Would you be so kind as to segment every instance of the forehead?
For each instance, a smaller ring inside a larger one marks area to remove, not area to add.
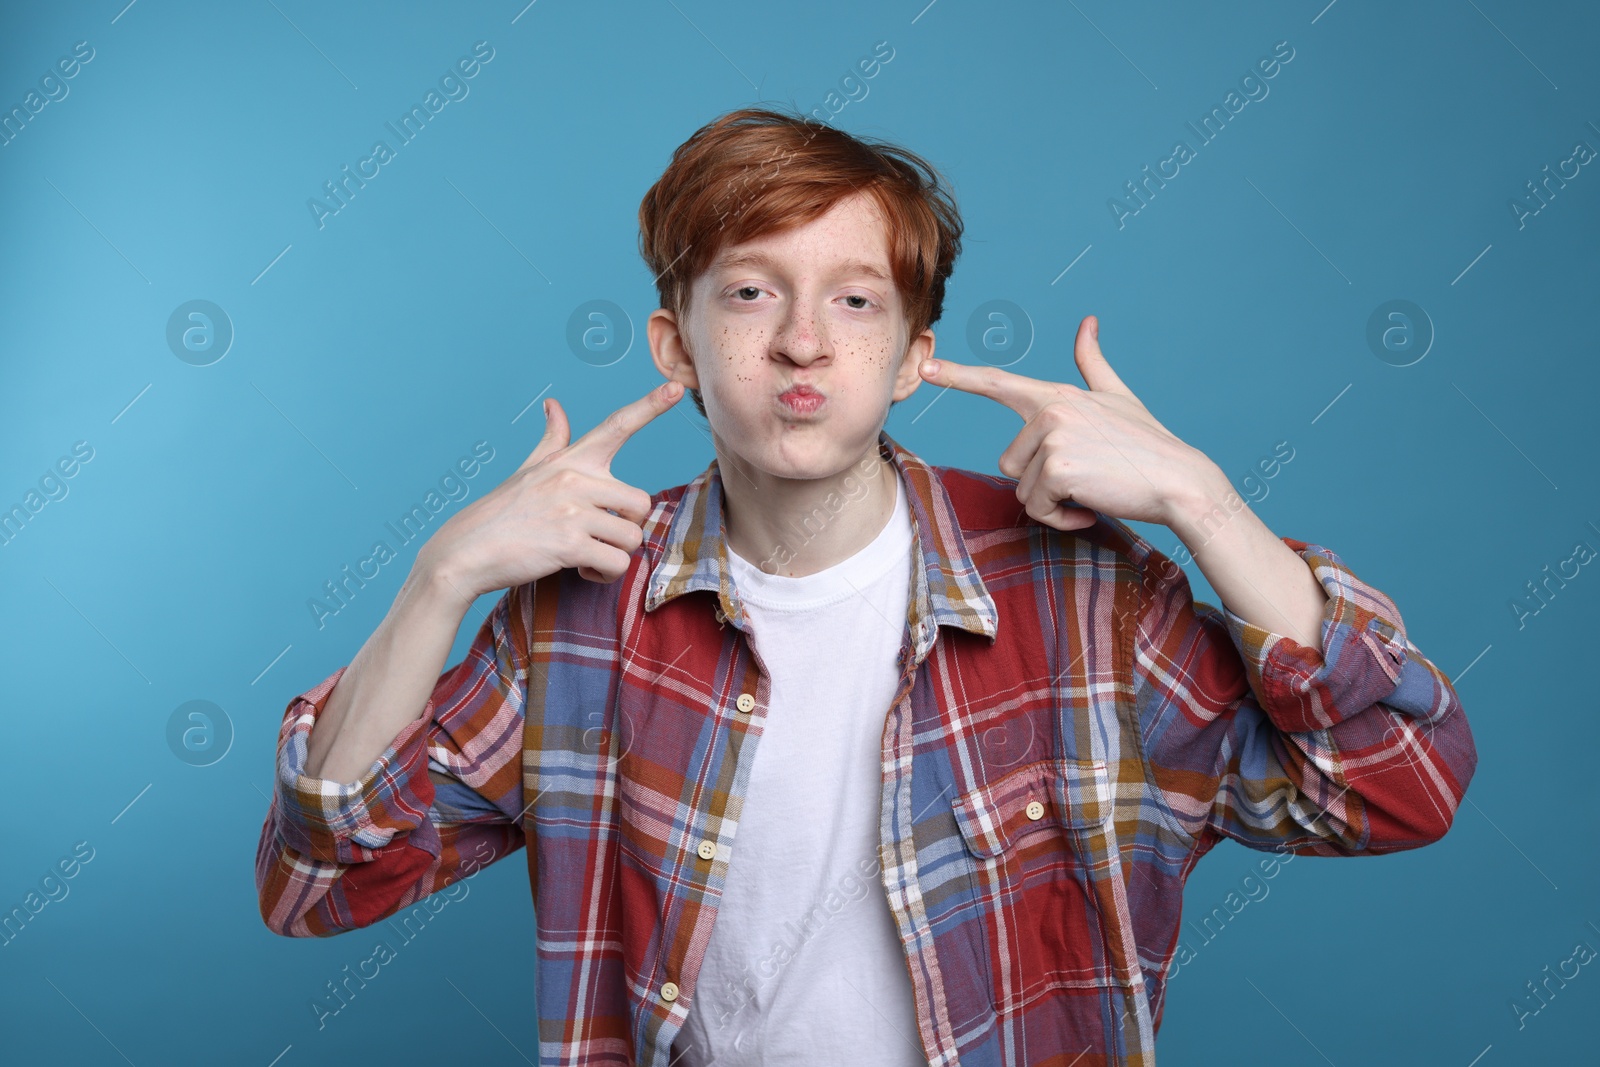
[[[864,274],[887,282],[891,281],[887,230],[880,208],[873,197],[859,193],[843,198],[815,220],[744,242],[724,246],[709,264],[706,273],[712,275],[735,269],[748,268]]]

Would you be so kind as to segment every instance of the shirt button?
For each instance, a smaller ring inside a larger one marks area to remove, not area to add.
[[[660,995],[663,1000],[669,1002],[675,1001],[679,992],[679,987],[674,982],[668,981],[661,986]]]
[[[749,693],[744,693],[739,695],[736,701],[736,706],[739,712],[748,714],[755,705],[755,699],[753,695]]]
[[[697,853],[701,859],[709,860],[713,858],[716,850],[714,842],[708,839],[700,842],[697,849]]]
[[[1044,813],[1044,806],[1039,801],[1030,801],[1025,808],[1025,813],[1028,819],[1035,821],[1041,819]]]

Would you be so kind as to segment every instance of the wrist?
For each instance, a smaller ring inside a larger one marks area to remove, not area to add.
[[[1217,465],[1201,455],[1188,476],[1168,495],[1165,505],[1165,524],[1179,537],[1193,555],[1233,519],[1247,509],[1247,503],[1234,489],[1227,477]]]
[[[463,617],[478,595],[475,587],[467,577],[445,561],[432,559],[424,550],[420,551],[403,585],[399,599],[403,601],[414,601],[427,606],[430,610],[453,611]]]

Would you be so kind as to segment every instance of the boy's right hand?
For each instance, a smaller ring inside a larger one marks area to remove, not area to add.
[[[451,517],[418,552],[418,568],[444,578],[468,598],[534,581],[567,567],[577,567],[582,578],[607,583],[621,577],[643,539],[643,525],[651,509],[651,494],[613,478],[608,467],[623,443],[642,427],[673,406],[682,394],[682,385],[670,381],[616,411],[581,438],[569,444],[569,427],[563,408],[551,397],[545,432],[534,451],[504,482]]]

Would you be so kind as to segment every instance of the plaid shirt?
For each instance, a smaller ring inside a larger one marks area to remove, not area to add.
[[[1369,855],[1420,847],[1444,836],[1476,766],[1476,751],[1453,686],[1407,637],[1395,605],[1324,548],[1288,539],[1327,592],[1320,652],[1193,599],[1182,571],[1116,519],[1066,534],[1027,518],[1008,479],[928,464],[881,432],[879,449],[906,481],[916,540],[897,691],[881,734],[880,882],[900,934],[916,1007],[916,1038],[931,1065],[1152,1065],[1167,976],[1178,941],[1182,888],[1195,863],[1225,836],[1254,849],[1321,855]],[[768,708],[770,684],[728,569],[720,475],[715,460],[693,482],[655,493],[642,544],[623,579],[594,584],[568,569],[505,592],[480,628],[465,660],[440,676],[423,715],[404,728],[358,784],[304,777],[306,738],[343,669],[288,704],[278,740],[277,790],[260,838],[256,871],[262,917],[273,932],[322,937],[375,924],[526,845],[536,920],[536,992],[541,1063],[667,1065],[688,1012],[730,863],[737,859],[740,810]]]

